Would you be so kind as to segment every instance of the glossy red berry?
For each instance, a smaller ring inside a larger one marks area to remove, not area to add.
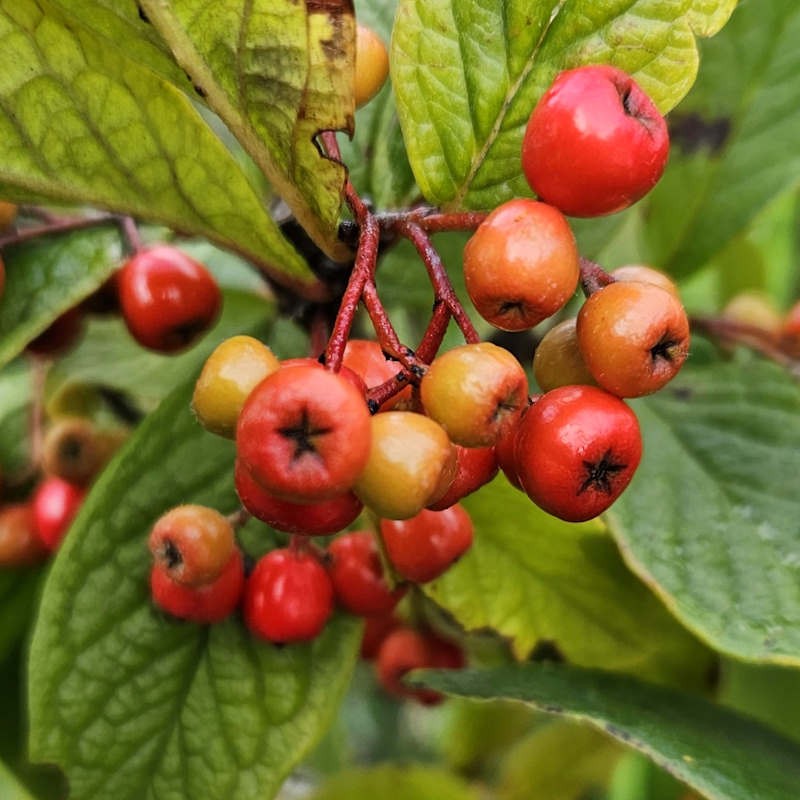
[[[370,389],[379,386],[397,374],[401,370],[398,362],[386,357],[377,341],[357,339],[349,339],[345,347],[343,357],[343,366],[347,367],[362,378],[366,387]],[[383,411],[392,409],[401,404],[406,404],[411,400],[412,388],[409,386],[385,402],[381,407]]]
[[[522,412],[515,424],[505,431],[495,446],[495,453],[499,467],[511,485],[524,492],[519,476],[516,447],[522,418],[526,415],[530,407],[526,407]]]
[[[360,649],[360,657],[366,661],[375,659],[382,644],[389,634],[401,626],[400,620],[391,612],[384,615],[375,615],[366,617]]]
[[[342,530],[352,523],[362,511],[363,505],[353,492],[346,492],[331,499],[305,504],[296,503],[280,499],[262,489],[250,475],[238,459],[234,471],[234,477],[237,493],[243,505],[249,513],[276,530],[307,535],[328,535]]]
[[[516,447],[518,473],[522,486],[531,499],[545,511],[566,521],[577,522],[591,519],[606,510],[629,484],[641,459],[642,443],[639,425],[635,414],[622,400],[596,387],[584,386],[565,386],[547,393],[531,406],[520,423]]]
[[[431,581],[443,573],[470,548],[473,540],[473,525],[468,513],[461,505],[456,504],[442,511],[423,510],[408,520],[380,520],[380,531],[387,555],[397,573],[408,580],[418,583]]]
[[[391,589],[385,577],[379,553],[373,535],[368,531],[356,531],[344,534],[333,541],[328,548],[330,559],[328,568],[337,601],[347,610],[359,616],[384,615],[390,612],[404,594],[404,589]]]
[[[333,499],[349,491],[363,470],[369,457],[371,438],[370,415],[363,397],[350,381],[338,374],[310,365],[298,365],[291,367],[283,367],[260,383],[249,396],[239,417],[236,438],[238,458],[258,485],[281,499],[299,503],[310,503]]]
[[[392,632],[383,640],[377,655],[376,666],[379,683],[390,694],[415,700],[425,705],[436,705],[444,699],[443,695],[431,689],[412,689],[402,682],[403,677],[412,670],[425,668],[446,669],[461,669],[465,662],[463,652],[458,646],[444,640],[430,632],[421,632],[405,627],[401,627]]]
[[[221,573],[210,583],[198,586],[189,586],[175,582],[163,565],[157,562],[151,569],[150,582],[152,598],[157,606],[174,617],[199,623],[213,623],[221,621],[233,613],[241,600],[244,584],[244,573],[242,553],[236,548]]]
[[[205,267],[178,249],[167,244],[140,250],[124,264],[118,275],[119,298],[124,320],[133,337],[144,347],[163,353],[176,352],[187,347],[212,325],[220,311],[222,299],[218,283]]]
[[[48,550],[53,551],[57,548],[86,496],[86,489],[56,477],[49,477],[40,483],[32,498],[32,505],[36,530],[43,544]]]
[[[148,545],[155,562],[161,566],[173,581],[190,586],[199,586],[211,583],[219,576],[230,560],[236,547],[235,537],[232,525],[226,517],[214,509],[196,504],[186,504],[171,509],[157,520],[150,533]]]
[[[444,495],[435,502],[428,505],[429,510],[440,511],[450,507],[463,498],[474,492],[487,483],[495,476],[498,470],[498,463],[494,447],[476,448],[466,448],[455,444],[456,460],[456,470],[454,478]]]
[[[604,65],[588,65],[560,73],[542,97],[530,116],[522,145],[522,166],[529,184],[540,199],[555,206],[568,215],[586,217],[609,214],[626,208],[646,194],[657,182],[664,170],[669,152],[669,137],[665,121],[653,102],[629,75],[615,67]]]
[[[320,634],[333,611],[334,599],[333,586],[327,572],[313,554],[289,549],[275,549],[259,560],[247,581],[244,602],[244,618],[249,629],[258,636],[276,644],[283,644],[311,640]]]

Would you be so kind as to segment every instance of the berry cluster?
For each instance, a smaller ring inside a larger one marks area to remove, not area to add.
[[[135,252],[94,295],[60,315],[49,327],[29,343],[26,350],[33,359],[37,387],[31,424],[33,447],[31,461],[24,471],[10,480],[10,495],[15,499],[0,510],[0,567],[10,567],[35,563],[56,550],[83,501],[89,487],[126,436],[124,428],[100,429],[90,419],[76,416],[58,417],[46,422],[43,415],[42,380],[49,361],[74,346],[82,332],[85,313],[119,312],[132,335],[141,345],[160,353],[172,353],[187,347],[214,322],[221,306],[221,293],[212,275],[201,265],[173,246],[141,247],[132,220],[110,216],[111,221],[121,224]],[[10,226],[16,219],[16,205],[0,203],[0,228]],[[55,230],[86,226],[82,219],[54,222]],[[25,238],[37,234],[39,230],[22,227],[18,233]],[[0,259],[0,292],[5,285],[5,270]]]
[[[611,214],[639,198],[659,179],[669,144],[663,119],[629,76],[607,67],[589,67],[561,74],[531,115],[524,142],[521,165],[539,199],[513,198],[490,213],[448,218],[425,210],[378,219],[348,185],[347,197],[357,225],[358,247],[351,277],[321,357],[278,360],[261,341],[240,335],[223,342],[208,359],[196,384],[192,405],[199,421],[207,430],[236,440],[235,486],[245,513],[290,536],[287,545],[269,551],[246,576],[231,521],[210,509],[182,505],[159,519],[151,534],[153,597],[161,607],[177,617],[211,623],[241,607],[245,623],[255,636],[277,644],[306,641],[320,634],[335,606],[368,620],[362,653],[377,660],[378,677],[389,692],[409,696],[401,675],[418,666],[458,667],[464,662],[460,649],[424,629],[417,630],[396,617],[396,605],[411,587],[437,579],[472,545],[472,522],[458,501],[491,480],[499,469],[545,511],[572,522],[602,514],[630,482],[641,458],[642,442],[636,416],[623,400],[657,391],[680,369],[688,351],[689,323],[670,279],[647,266],[625,267],[611,275],[581,257],[565,214]],[[380,302],[374,281],[381,231],[411,240],[427,269],[436,295],[432,320],[416,351],[402,345]],[[530,328],[564,309],[581,283],[587,298],[577,317],[554,326],[539,345],[532,369],[544,394],[531,396],[526,370],[509,351],[479,338],[454,293],[428,233],[461,225],[474,231],[464,251],[464,282],[475,309],[494,326],[510,332]],[[375,328],[378,341],[350,337],[355,307],[362,302]],[[437,354],[449,320],[460,326],[467,343]],[[437,702],[436,694],[414,693],[420,702]],[[332,157],[338,156],[334,138],[324,139]],[[601,131],[577,122],[596,117]],[[373,524],[360,522],[366,506]]]
[[[124,439],[125,433],[120,429],[100,429],[88,419],[77,417],[64,417],[51,421],[46,427],[40,454],[31,466],[30,475],[16,476],[24,495],[28,494],[26,488],[33,477],[35,485],[27,498],[9,503],[0,509],[0,567],[16,567],[38,563],[57,549],[84,499],[91,484]]]

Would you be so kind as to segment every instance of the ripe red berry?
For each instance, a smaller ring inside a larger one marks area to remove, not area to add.
[[[397,374],[400,370],[399,364],[385,356],[380,346],[375,340],[350,339],[345,346],[342,363],[362,378],[367,389],[379,386]],[[398,404],[410,401],[413,388],[409,386],[385,402],[381,407],[383,411],[395,408]]]
[[[444,510],[475,491],[490,481],[496,474],[498,470],[498,463],[494,447],[478,448],[466,448],[455,444],[456,460],[456,472],[452,482],[444,495],[435,502],[428,505],[429,509],[435,511]]]
[[[346,378],[315,366],[297,365],[280,369],[261,382],[248,397],[239,418],[236,437],[238,458],[259,486],[279,498],[299,503],[310,503],[333,499],[349,491],[367,463],[371,439],[370,416],[363,397]]]
[[[344,534],[333,541],[328,548],[330,558],[329,571],[337,601],[346,609],[352,613],[360,616],[385,615],[391,611],[404,594],[404,589],[392,590],[385,577],[380,557],[373,535],[368,531],[357,531]]]
[[[276,530],[307,535],[328,535],[342,530],[352,523],[362,511],[363,505],[353,492],[348,491],[331,499],[307,504],[301,504],[279,499],[262,489],[250,475],[238,459],[234,471],[234,477],[237,494],[247,511]]]
[[[562,308],[575,292],[579,277],[579,255],[574,236],[561,211],[551,205],[520,197],[498,207],[483,221],[465,246],[463,264],[466,289],[478,313],[491,324],[503,330],[516,331],[533,327]]]
[[[0,509],[0,567],[16,567],[25,566],[37,563],[47,557],[48,551],[36,533],[34,515],[31,505],[27,503],[15,503]]]
[[[162,564],[156,562],[151,569],[150,582],[152,598],[156,605],[174,617],[199,623],[214,623],[226,618],[236,609],[242,596],[244,584],[244,573],[242,553],[236,548],[221,572],[212,582],[198,586],[189,586],[175,582]]]
[[[591,519],[606,510],[629,484],[640,461],[642,449],[640,429],[634,412],[620,399],[598,388],[584,385],[561,387],[547,393],[530,407],[521,421],[516,443],[516,457],[520,481],[527,494],[543,510],[566,521],[577,522]]]
[[[31,501],[33,510],[36,531],[47,550],[53,551],[57,548],[84,499],[86,493],[85,489],[56,477],[51,477],[43,480],[35,491]]]
[[[187,347],[215,321],[221,306],[221,292],[213,276],[199,263],[178,249],[166,244],[140,250],[124,264],[118,275],[119,298],[124,320],[133,337],[144,347],[163,353],[176,352]]]
[[[524,409],[513,426],[506,430],[495,446],[495,453],[499,467],[511,485],[520,490],[524,491],[519,478],[516,446],[521,422],[530,407]]]
[[[423,510],[409,520],[380,520],[380,531],[387,555],[398,574],[411,581],[418,583],[431,581],[443,573],[470,548],[473,538],[473,525],[468,513],[461,505],[456,504],[442,511]]]
[[[464,654],[458,646],[444,640],[430,632],[421,632],[401,626],[384,638],[377,655],[376,668],[380,684],[387,692],[396,696],[413,699],[425,705],[436,705],[444,699],[443,695],[431,689],[413,689],[402,683],[402,679],[410,670],[426,668],[447,669],[459,669],[464,666]]]
[[[259,636],[273,643],[282,644],[311,640],[320,634],[333,611],[334,599],[333,586],[327,572],[313,554],[286,548],[271,551],[259,560],[247,581],[244,602],[244,618],[249,629]]]
[[[148,544],[156,564],[160,565],[171,579],[177,583],[195,587],[212,583],[221,573],[228,563],[236,547],[234,531],[228,519],[216,510],[202,505],[188,504],[172,508],[157,520],[150,533]]]
[[[617,68],[605,65],[589,65],[560,73],[542,97],[530,116],[522,145],[522,166],[529,184],[540,199],[555,206],[568,215],[586,217],[609,214],[626,208],[646,194],[657,182],[664,170],[669,152],[669,137],[664,119],[652,101],[630,76]]]
[[[391,611],[390,613],[383,615],[375,615],[366,617],[360,650],[360,657],[365,660],[371,660],[375,658],[383,642],[390,633],[402,625]]]

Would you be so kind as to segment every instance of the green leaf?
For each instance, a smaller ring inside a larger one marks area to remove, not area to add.
[[[464,782],[450,773],[440,769],[418,765],[398,766],[388,764],[370,768],[347,770],[329,779],[311,796],[310,800],[352,800],[356,798],[390,798],[394,800],[477,800],[477,794]]]
[[[724,658],[721,667],[721,676],[719,696],[720,701],[769,725],[778,731],[800,743],[800,670],[761,664],[749,664]]]
[[[298,252],[285,240],[231,154],[203,120],[188,98],[174,85],[140,63],[128,59],[118,47],[81,26],[65,21],[50,0],[17,0],[0,8],[0,73],[0,138],[4,143],[4,157],[0,166],[0,195],[13,199],[48,199],[63,203],[87,203],[162,223],[180,231],[200,235],[258,262],[275,280],[310,297],[320,295],[321,287]]]
[[[36,800],[15,777],[2,761],[0,761],[0,796],[5,800]]]
[[[340,143],[343,162],[348,165],[350,180],[361,195],[369,199],[377,209],[404,208],[419,198],[420,193],[411,170],[402,136],[391,81],[369,102],[356,111],[355,132],[352,140],[343,139]],[[386,43],[390,41],[397,0],[359,0],[355,3],[357,20],[375,31]]]
[[[664,681],[699,683],[708,662],[703,649],[669,615],[657,599],[625,567],[615,545],[600,521],[578,524],[564,523],[544,513],[502,476],[463,501],[476,526],[473,548],[440,579],[425,585],[425,592],[469,631],[488,627],[508,639],[518,659],[528,658],[540,641],[552,643],[570,663],[632,671]]]
[[[176,63],[168,48],[145,18],[134,0],[50,0],[51,4],[66,18],[90,31],[96,36],[105,38],[114,48],[122,52],[128,58],[142,64],[186,91],[192,92],[191,83]]]
[[[0,607],[3,611],[0,621],[0,663],[17,646],[32,622],[41,569],[37,568],[12,569],[0,568]]]
[[[607,800],[693,800],[697,800],[697,796],[686,791],[686,787],[667,772],[657,766],[640,752],[628,751],[617,765],[608,789]]]
[[[44,590],[30,655],[30,742],[32,758],[61,765],[69,778],[72,795],[87,800],[195,797],[207,800],[267,800],[329,725],[351,675],[361,627],[355,619],[337,616],[314,643],[278,648],[256,640],[236,617],[211,627],[173,621],[155,610],[150,600],[148,580],[150,561],[145,540],[155,519],[168,508],[182,502],[202,502],[227,512],[237,506],[232,479],[234,443],[203,432],[189,411],[191,384],[178,389],[143,424],[93,488],[58,553]]]
[[[694,369],[686,367],[666,389],[653,397],[633,403],[643,431],[644,457],[631,485],[606,515],[611,531],[620,544],[628,563],[658,594],[683,623],[716,649],[745,659],[800,664],[800,537],[797,526],[800,509],[796,480],[800,467],[800,387],[777,366],[751,358],[733,364],[711,363]]]
[[[457,700],[447,705],[447,719],[442,738],[442,746],[447,763],[453,769],[463,774],[481,774],[494,767],[496,762],[510,750],[514,744],[533,728],[538,717],[533,711],[517,703],[502,701],[492,703]]]
[[[497,796],[502,800],[579,800],[591,790],[605,786],[623,750],[609,737],[590,728],[578,725],[568,720],[555,720],[539,728],[510,749],[501,766]]]
[[[12,363],[0,370],[0,472],[6,477],[25,468],[30,459],[30,438],[29,433],[31,396],[32,392],[32,375],[28,364],[21,360]]]
[[[214,328],[189,350],[177,355],[164,355],[145,350],[133,340],[122,321],[114,318],[98,318],[91,321],[86,334],[79,346],[58,360],[48,377],[48,406],[57,406],[65,393],[73,390],[77,386],[104,386],[127,394],[145,409],[151,409],[169,393],[176,384],[197,375],[208,356],[221,341],[234,335],[243,334],[265,337],[275,310],[273,302],[263,297],[238,291],[225,291],[222,313]]]
[[[649,199],[647,233],[650,259],[680,277],[699,268],[746,228],[750,221],[774,199],[800,182],[800,154],[797,132],[800,121],[800,86],[796,79],[800,66],[800,53],[795,45],[800,35],[800,7],[792,0],[742,3],[721,35],[702,44],[702,70],[693,91],[670,117],[672,150],[666,174]]]
[[[103,284],[120,263],[121,247],[119,233],[112,226],[51,237],[44,237],[5,249],[3,254],[7,278],[5,292],[0,303],[0,367],[19,354],[29,342],[48,327],[56,317],[75,306]]]
[[[520,167],[520,148],[526,122],[537,100],[559,71],[587,63],[608,62],[629,71],[666,113],[687,93],[695,78],[698,62],[696,35],[709,35],[723,24],[735,5],[735,0],[713,3],[706,0],[544,0],[533,4],[528,0],[400,0],[392,41],[392,77],[408,153],[419,186],[428,201],[451,208],[491,208],[512,197],[530,193]]]
[[[345,176],[342,165],[322,157],[314,141],[320,131],[342,129],[352,132],[354,104],[353,96],[354,24],[351,4],[348,0],[320,3],[298,3],[291,0],[254,0],[243,6],[240,0],[219,0],[211,5],[205,0],[177,0],[169,4],[156,0],[140,0],[143,8],[211,108],[221,117],[290,208],[311,238],[333,258],[346,259],[347,251],[336,237]]]
[[[549,713],[561,714],[584,721],[647,755],[655,762],[711,800],[785,800],[795,796],[800,780],[800,746],[780,736],[759,723],[697,696],[638,681],[633,678],[600,671],[543,664],[528,664],[523,666],[491,669],[413,673],[414,681],[448,693],[479,698],[505,698],[521,700]]]

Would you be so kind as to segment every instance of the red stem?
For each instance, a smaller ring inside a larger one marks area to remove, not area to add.
[[[398,223],[396,227],[399,233],[409,239],[417,250],[427,270],[435,292],[436,299],[441,300],[446,304],[452,316],[468,343],[479,343],[480,338],[472,322],[458,299],[440,256],[426,233],[418,224],[408,221],[403,221]]]
[[[100,214],[91,217],[73,218],[54,218],[45,224],[19,229],[0,237],[0,249],[28,242],[40,237],[65,233],[106,225],[110,223],[120,224],[121,219],[118,215],[110,214]]]
[[[581,256],[580,261],[580,280],[583,293],[587,298],[600,289],[616,280],[597,263]]]

